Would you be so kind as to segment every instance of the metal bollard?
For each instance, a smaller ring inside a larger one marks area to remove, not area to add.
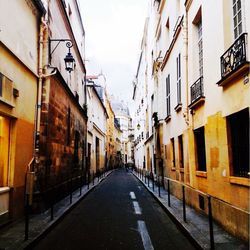
[[[160,179],[158,175],[158,196],[161,197],[160,190]]]
[[[186,223],[186,209],[185,194],[185,186],[182,186],[183,201],[183,219]]]
[[[171,206],[170,201],[170,182],[168,178],[167,182],[168,188],[168,206],[170,207]]]
[[[83,177],[81,172],[80,181],[80,197],[82,193],[82,187]]]
[[[71,175],[70,184],[70,204],[72,204],[72,177]]]
[[[28,199],[28,195],[26,195],[26,199],[25,214],[25,240],[28,240],[29,228],[29,208]]]
[[[54,203],[52,198],[50,197],[51,211],[51,217],[50,215],[51,222],[54,218]]]
[[[148,187],[150,187],[149,178],[150,180],[149,176],[150,177],[148,174],[147,178],[148,176]]]
[[[211,202],[211,198],[212,197],[208,196],[208,211],[209,215],[208,213],[209,217],[208,215],[209,219],[209,223],[210,239],[210,248],[213,249],[215,248],[214,241],[213,223],[212,210]]]
[[[51,222],[54,218],[54,206],[52,201],[51,208],[51,218],[50,216]]]
[[[152,183],[153,193],[154,191],[154,174],[152,172]]]
[[[87,182],[88,186],[87,188],[89,189],[90,177],[90,172],[88,172],[88,178]]]

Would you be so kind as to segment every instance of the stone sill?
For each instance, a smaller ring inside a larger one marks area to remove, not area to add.
[[[0,194],[7,193],[11,190],[10,189],[9,187],[0,187]]]
[[[174,108],[176,112],[178,112],[182,110],[182,103],[178,103],[180,104],[176,104],[178,105]]]
[[[10,102],[5,99],[1,97],[0,98],[0,102],[1,102],[6,105],[10,107],[10,108],[14,108],[16,106],[11,102]]]
[[[172,172],[173,171],[176,171],[176,168],[175,167],[171,167]]]
[[[200,97],[189,105],[188,107],[192,110],[201,105],[205,102],[205,98],[206,97],[202,96]]]
[[[230,176],[229,179],[231,184],[233,184],[245,186],[250,187],[250,180],[247,178],[242,177],[238,177]]]
[[[165,121],[166,123],[170,121],[171,119],[171,115],[168,115],[165,119]]]
[[[234,71],[230,72],[228,75],[223,78],[218,82],[217,83],[218,86],[222,86],[222,87],[227,85],[227,84],[231,82],[235,79],[241,76],[243,77],[244,73],[248,72],[249,70],[249,62],[246,62],[243,64],[238,68]]]
[[[196,171],[196,176],[198,177],[207,178],[207,172],[203,171]]]

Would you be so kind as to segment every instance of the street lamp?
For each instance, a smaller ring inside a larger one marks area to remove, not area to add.
[[[75,60],[72,55],[70,51],[70,48],[73,46],[71,42],[67,42],[66,45],[69,49],[68,53],[64,59],[65,63],[65,67],[66,71],[68,71],[70,74],[73,69],[74,71],[75,64]]]
[[[53,52],[54,52],[60,43],[61,42],[66,42],[66,46],[69,50],[67,54],[64,59],[65,63],[65,70],[69,72],[70,73],[74,70],[75,66],[75,60],[70,50],[73,45],[72,41],[69,39],[49,39],[49,59],[51,63],[51,61]],[[53,42],[57,42],[57,43],[53,50],[51,50],[51,43]]]

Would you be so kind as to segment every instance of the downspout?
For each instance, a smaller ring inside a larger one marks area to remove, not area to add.
[[[185,65],[186,63],[185,67],[186,75],[185,73],[186,87],[186,109],[184,115],[185,121],[188,127],[189,127],[190,123],[189,118],[189,109],[188,104],[189,94],[188,77],[188,13],[186,8],[186,12],[185,29]]]
[[[44,36],[44,32],[47,28],[47,25],[44,19],[44,15],[43,17],[41,17],[40,29],[39,38],[39,48],[38,71],[38,82],[37,101],[37,114],[36,121],[35,140],[35,147],[34,154],[35,164],[38,164],[39,162],[39,150],[40,132],[41,112],[41,107],[42,91],[43,71],[43,52]]]
[[[48,36],[47,29],[48,31],[48,26],[43,16],[41,19],[40,29],[39,40],[39,49],[38,70],[38,83],[37,104],[36,121],[35,142],[35,147],[34,154],[35,164],[38,165],[40,160],[39,157],[40,147],[39,149],[40,138],[41,118],[42,94],[43,95],[42,91],[43,87],[43,79],[45,79],[57,73],[57,70],[54,70],[52,74],[47,74],[47,66],[45,69],[44,65],[46,65],[47,59],[47,52],[48,48],[47,47]]]

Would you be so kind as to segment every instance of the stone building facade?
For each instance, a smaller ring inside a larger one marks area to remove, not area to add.
[[[45,14],[45,10],[39,1],[25,0],[27,1],[20,1],[0,2],[0,225],[23,215],[24,209],[25,178],[28,167],[34,156],[34,135],[36,116],[36,105],[38,93],[38,83],[39,33],[39,29],[42,16]]]
[[[36,144],[36,156],[39,162],[34,164],[34,168],[38,178],[36,189],[38,204],[40,200],[47,202],[47,197],[53,194],[53,187],[61,187],[62,193],[60,196],[66,195],[69,190],[67,190],[68,182],[73,180],[73,185],[79,182],[82,175],[86,177],[86,163],[87,129],[86,95],[85,78],[86,73],[84,61],[84,40],[85,33],[77,1],[73,0],[58,1],[44,1],[45,8],[47,9],[46,21],[44,25],[43,38],[43,65],[42,70],[44,75],[42,79],[41,102],[40,118],[36,135],[37,139]],[[64,60],[69,51],[75,60],[71,71],[66,70]],[[71,45],[69,49],[66,45]]]
[[[186,187],[186,201],[197,210],[203,212],[208,213],[208,196],[212,199],[213,218],[231,233],[245,240],[249,238],[249,98],[249,14],[249,1],[240,0],[224,1],[211,1],[193,0],[167,1],[160,1],[150,1],[149,17],[146,22],[139,63],[136,83],[134,88],[136,109],[142,111],[135,114],[137,122],[141,120],[146,120],[146,124],[142,126],[142,132],[149,135],[144,140],[144,150],[139,150],[139,146],[143,147],[143,142],[137,143],[135,150],[135,158],[145,159],[146,169],[161,177],[165,185],[170,181],[172,193],[182,199],[182,184]],[[145,86],[145,93],[141,95],[137,94],[142,90],[141,86]],[[141,99],[146,106],[141,108]],[[143,169],[143,163],[136,166]]]

